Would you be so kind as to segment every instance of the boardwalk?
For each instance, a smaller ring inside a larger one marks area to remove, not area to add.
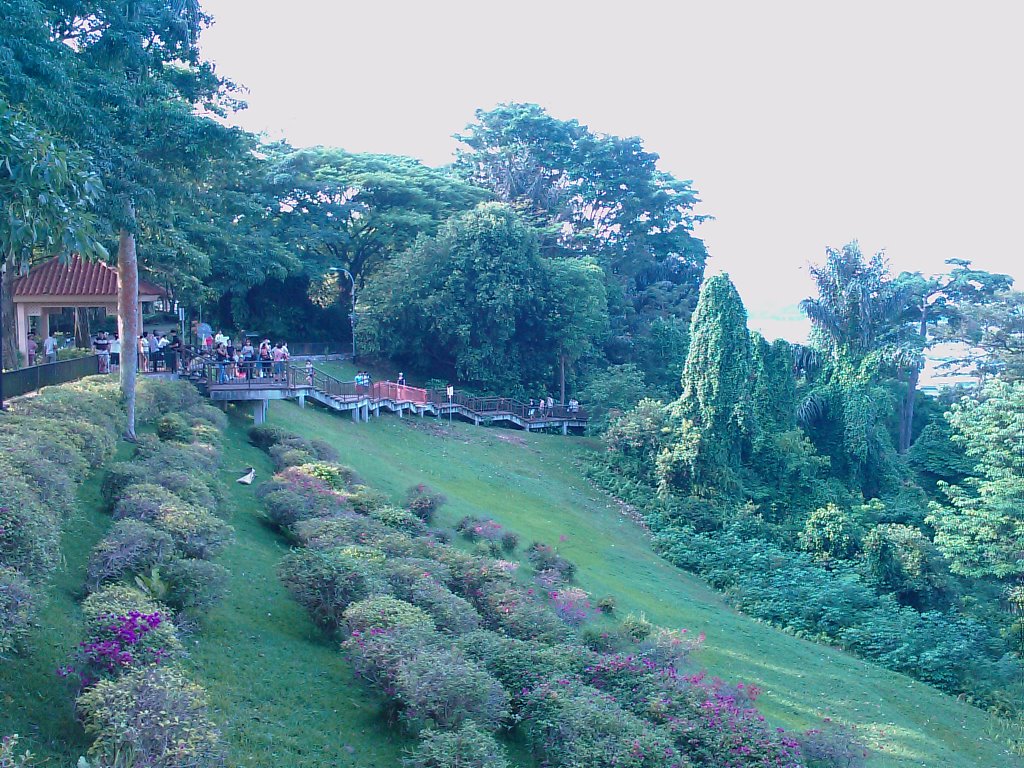
[[[314,370],[312,382],[307,381],[305,369],[292,366],[279,375],[241,377],[230,374],[230,366],[218,371],[216,364],[204,363],[200,376],[193,376],[205,395],[216,401],[253,401],[255,423],[263,423],[271,399],[296,399],[303,406],[307,398],[335,411],[348,412],[355,422],[368,421],[371,415],[378,418],[382,411],[404,416],[455,418],[478,425],[489,424],[528,431],[554,429],[566,434],[570,431],[582,431],[588,425],[585,411],[555,404],[551,409],[533,406],[511,398],[477,397],[456,389],[449,400],[446,390],[428,390],[385,381],[363,387]]]

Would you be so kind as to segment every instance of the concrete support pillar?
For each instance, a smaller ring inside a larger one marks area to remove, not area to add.
[[[562,427],[562,434],[567,436],[568,432],[568,426],[567,422],[563,422]]]
[[[373,409],[373,415],[375,418],[379,418],[380,414],[380,407],[379,405],[375,405]]]
[[[306,397],[304,393],[299,393],[298,396],[298,403],[301,409],[305,407],[305,397]]]
[[[16,332],[17,346],[23,357],[26,366],[28,363],[28,340],[29,322],[26,308],[24,304],[16,304],[16,319],[15,324]],[[42,339],[37,339],[37,352],[42,358]]]
[[[424,417],[426,408],[424,407],[420,407],[418,408],[417,409],[417,414],[421,419]]]
[[[474,425],[479,427],[480,421],[479,417],[474,416],[473,418],[474,420]]]
[[[369,404],[364,404],[361,408],[361,418],[363,422],[369,422]]]
[[[253,401],[253,414],[254,422],[257,426],[263,424],[267,418],[269,410],[269,400],[266,399]]]
[[[399,418],[403,418],[404,416],[405,405],[399,405],[397,412]]]
[[[352,421],[358,423],[360,420],[360,408],[356,407],[350,411],[351,415]]]

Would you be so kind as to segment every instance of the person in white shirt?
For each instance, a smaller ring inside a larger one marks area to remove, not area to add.
[[[43,347],[46,363],[53,363],[57,362],[57,340],[49,330],[43,343]]]
[[[119,368],[120,358],[121,344],[118,336],[115,334],[111,340],[109,349],[110,355],[110,366],[112,370]]]

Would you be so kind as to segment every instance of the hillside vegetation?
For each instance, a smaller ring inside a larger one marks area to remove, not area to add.
[[[577,581],[594,596],[614,595],[619,613],[642,612],[654,623],[705,632],[708,638],[696,661],[714,675],[755,684],[765,690],[758,707],[775,723],[790,728],[813,728],[826,718],[853,725],[875,753],[873,763],[880,766],[1011,766],[1017,763],[991,738],[993,725],[984,713],[901,675],[892,673],[834,650],[790,636],[732,611],[719,595],[654,555],[646,533],[582,477],[581,468],[596,459],[594,442],[486,429],[426,420],[384,418],[359,426],[312,408],[302,410],[290,404],[273,405],[270,422],[335,445],[344,463],[354,467],[368,484],[397,498],[412,484],[428,483],[449,498],[438,522],[450,526],[466,515],[488,517],[521,534],[523,540],[559,541],[559,551],[579,566]]]

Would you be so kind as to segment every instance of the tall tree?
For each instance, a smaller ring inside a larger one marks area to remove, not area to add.
[[[201,60],[198,42],[200,31],[210,20],[195,0],[74,0],[51,0],[47,5],[53,48],[71,52],[77,111],[63,117],[59,127],[93,155],[108,191],[104,213],[118,233],[120,335],[123,339],[121,377],[128,408],[126,437],[135,439],[134,410],[138,321],[137,278],[137,239],[153,221],[170,221],[169,211],[205,181],[212,157],[241,152],[244,143],[243,134],[215,119],[234,106],[231,84],[217,75],[211,65]]]
[[[741,461],[742,446],[750,421],[751,341],[747,325],[747,315],[740,296],[726,274],[711,276],[704,282],[691,324],[691,339],[682,377],[682,395],[671,408],[676,424],[676,434],[671,446],[659,459],[659,469],[664,485],[678,484],[679,480],[692,485],[692,490],[703,493],[713,490],[733,490]]]
[[[340,149],[321,147],[297,150],[282,144],[270,149],[270,166],[267,170],[267,191],[275,200],[280,237],[295,245],[299,258],[299,273],[311,280],[314,292],[318,283],[330,282],[332,297],[364,286],[368,277],[386,261],[408,248],[419,235],[432,236],[443,221],[455,214],[463,212],[490,196],[485,190],[466,183],[447,170],[430,168],[411,158],[390,155],[350,153]],[[337,286],[329,277],[332,268],[343,268],[353,276],[354,283]]]
[[[899,275],[898,281],[908,298],[905,319],[916,332],[916,338],[912,333],[905,342],[910,349],[918,353],[907,360],[902,372],[907,384],[900,415],[898,449],[900,453],[905,453],[910,447],[913,435],[913,424],[919,377],[924,364],[923,353],[936,340],[935,327],[942,322],[943,328],[940,338],[947,338],[965,330],[966,317],[962,308],[968,306],[986,307],[994,301],[996,293],[1009,287],[1013,280],[1007,275],[972,269],[969,261],[953,259],[946,262],[953,266],[949,273],[926,278],[919,273]]]
[[[2,309],[3,344],[0,350],[0,366],[14,367],[17,359],[17,340],[13,332],[14,324],[13,283],[16,275],[27,270],[34,255],[69,257],[74,252],[86,259],[107,256],[100,239],[99,223],[93,209],[102,192],[102,184],[90,167],[87,156],[71,148],[52,134],[40,129],[0,98],[0,197],[4,202],[4,215],[0,217],[0,267],[3,271],[0,305]]]
[[[695,226],[706,217],[693,212],[699,200],[689,181],[679,180],[657,168],[658,155],[645,150],[639,137],[622,138],[597,133],[573,120],[557,120],[536,104],[503,104],[490,111],[476,111],[476,121],[457,137],[464,145],[458,152],[456,166],[470,180],[491,190],[499,199],[512,205],[541,231],[542,253],[592,257],[603,267],[610,289],[614,282],[624,298],[616,314],[615,331],[623,340],[644,332],[654,317],[676,316],[687,318],[692,310],[707,256],[704,244],[694,233]]]
[[[947,504],[934,504],[927,522],[935,528],[935,543],[949,560],[954,573],[968,576],[1006,578],[1024,574],[1024,384],[993,381],[988,384],[978,398],[965,397],[946,414],[953,432],[952,438],[975,463],[973,473],[958,484],[938,483],[947,498]]]

